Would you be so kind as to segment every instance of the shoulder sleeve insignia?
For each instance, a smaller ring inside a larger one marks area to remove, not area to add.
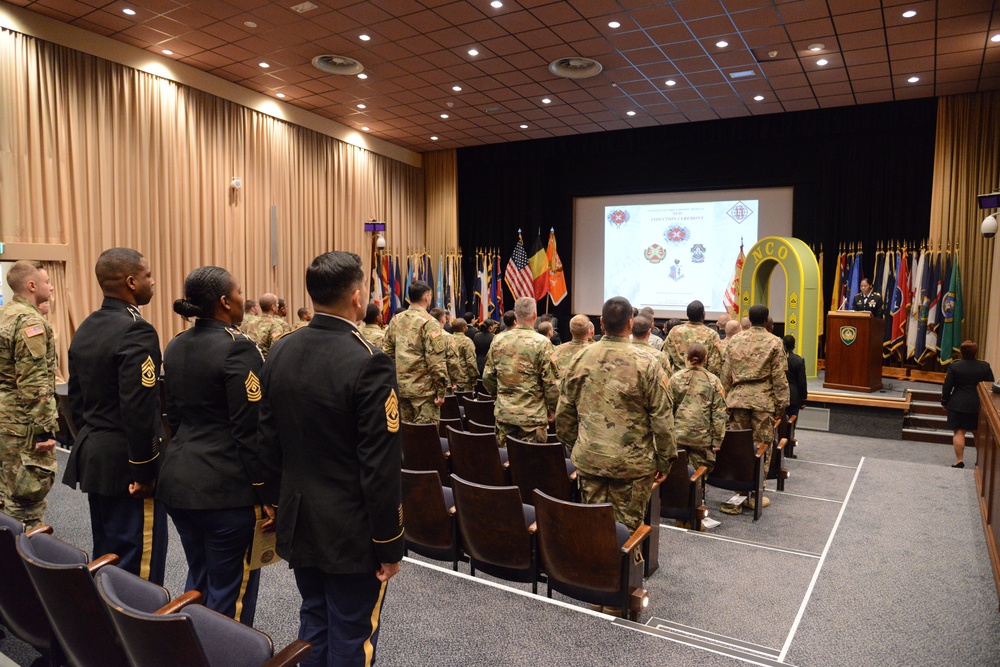
[[[441,330],[439,329],[433,329],[430,334],[432,338],[436,338],[440,336],[441,334]]]
[[[44,333],[44,326],[38,323],[37,325],[26,327],[23,331],[24,336],[27,338],[33,337]]]
[[[248,402],[259,402],[262,398],[260,381],[253,371],[249,371],[245,384],[247,395]]]
[[[147,355],[147,359],[141,363],[141,385],[146,388],[151,388],[155,386],[157,382],[155,365],[152,360],[151,356]]]
[[[387,427],[387,432],[394,433],[399,430],[399,420],[398,401],[394,389],[390,389],[390,394],[385,402],[385,407]]]

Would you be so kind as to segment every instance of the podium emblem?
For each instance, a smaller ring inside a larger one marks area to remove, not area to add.
[[[843,343],[848,346],[855,342],[857,335],[857,328],[853,326],[842,326],[840,329],[840,338]]]

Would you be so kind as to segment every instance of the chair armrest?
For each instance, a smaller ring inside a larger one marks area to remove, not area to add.
[[[533,522],[533,523],[529,525],[527,531],[528,529],[529,534],[535,534],[537,531],[538,525],[537,527],[537,522]]]
[[[707,473],[707,467],[703,465],[698,468],[694,474],[690,478],[690,482],[696,482]]]
[[[651,490],[655,492],[660,486],[661,483],[657,481],[654,481],[651,487]]]
[[[767,450],[771,445],[767,443],[761,443],[756,450],[755,455],[758,458],[763,457]]]
[[[569,474],[569,480],[574,481],[578,480],[578,475],[576,470],[573,471],[573,472]]]
[[[793,425],[796,423],[798,415],[794,415],[790,417],[789,416],[788,420],[791,425]]]
[[[627,553],[631,551],[644,540],[647,539],[651,531],[651,526],[644,524],[637,529],[621,548],[621,553]]]
[[[106,554],[88,563],[87,568],[90,574],[93,575],[102,568],[109,565],[116,565],[120,562],[120,558],[115,554]]]
[[[202,594],[198,591],[194,590],[190,590],[179,596],[154,612],[157,615],[173,614],[178,612],[182,609],[192,604],[200,603],[202,599]]]
[[[787,445],[788,439],[786,438],[781,438],[778,443],[778,445],[777,445],[779,449],[785,449],[783,448]]]
[[[448,512],[449,516],[455,516],[457,512],[457,507],[453,505],[449,509],[448,507]]]
[[[443,452],[443,455],[445,459],[449,459],[450,457],[450,449],[447,451]]]
[[[53,529],[50,525],[42,524],[26,532],[27,537],[31,538],[32,537],[39,534],[47,534],[51,535],[53,533]]]
[[[509,461],[505,462],[503,462],[501,463],[503,471],[504,470],[508,470],[509,468]]]
[[[285,667],[297,665],[308,657],[312,651],[312,645],[304,640],[296,639],[291,643],[270,659],[264,663],[263,667]]]

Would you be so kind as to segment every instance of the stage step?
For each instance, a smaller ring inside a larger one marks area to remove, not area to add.
[[[910,427],[904,427],[902,431],[902,440],[907,441],[924,442],[948,445],[952,445],[952,432],[949,430],[931,429]],[[974,435],[971,433],[966,433],[966,440],[967,446],[974,446]]]
[[[941,391],[926,390],[920,389],[909,389],[908,393],[912,401],[925,402],[931,402],[940,405],[941,395]]]
[[[933,430],[944,430],[951,434],[947,427],[947,419],[946,415],[911,413],[904,418],[904,428],[909,427]]]
[[[947,412],[940,402],[940,397],[935,401],[915,400],[911,398],[909,409],[909,414],[921,414],[946,416]]]

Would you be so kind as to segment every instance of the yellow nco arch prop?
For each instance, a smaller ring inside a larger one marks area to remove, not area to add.
[[[811,249],[799,239],[769,236],[759,240],[747,253],[741,276],[741,317],[747,317],[750,305],[761,304],[768,305],[770,278],[775,265],[780,264],[786,275],[785,310],[785,333],[796,337],[796,350],[805,360],[807,377],[813,378],[817,376],[817,364],[818,330],[821,314],[819,268]]]

